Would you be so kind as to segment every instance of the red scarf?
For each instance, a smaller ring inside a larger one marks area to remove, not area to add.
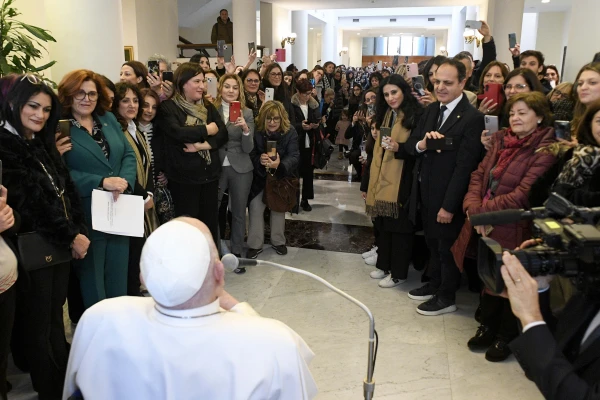
[[[498,150],[498,158],[492,174],[494,180],[499,180],[503,173],[515,157],[520,149],[525,146],[528,141],[534,136],[531,134],[521,139],[520,139],[514,134],[510,128],[508,128],[503,139],[504,144],[502,148]]]

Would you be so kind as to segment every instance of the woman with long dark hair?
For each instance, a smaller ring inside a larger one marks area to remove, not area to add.
[[[378,141],[375,145],[370,170],[366,200],[366,211],[374,220],[374,224],[379,233],[377,240],[377,255],[376,270],[370,273],[371,278],[379,280],[379,286],[383,288],[394,287],[406,281],[412,253],[414,237],[414,227],[408,216],[405,207],[410,196],[413,176],[412,171],[416,159],[406,152],[404,144],[409,137],[412,130],[418,122],[421,110],[419,103],[411,93],[411,88],[400,75],[394,74],[384,80],[377,94],[377,112],[376,117],[377,125],[371,127],[378,130]],[[381,128],[389,128],[390,136],[381,136]]]
[[[67,169],[61,159],[55,144],[55,133],[60,113],[60,103],[53,90],[44,83],[39,76],[28,74],[17,80],[8,93],[2,107],[2,120],[0,124],[0,159],[3,163],[3,184],[8,190],[7,204],[20,216],[19,234],[35,232],[46,242],[53,247],[67,251],[71,248],[72,257],[79,260],[88,257],[89,242],[79,196]],[[29,367],[34,389],[38,392],[40,399],[60,399],[68,358],[68,344],[65,337],[62,308],[67,296],[70,262],[66,261],[51,266],[21,271],[18,295],[14,340],[19,353],[24,352],[25,362]]]
[[[283,71],[278,63],[272,63],[267,68],[263,79],[262,80],[262,90],[264,91],[268,88],[274,88],[274,100],[282,103],[288,115],[289,120],[293,124],[295,124],[295,114],[291,102],[290,92],[283,80]]]

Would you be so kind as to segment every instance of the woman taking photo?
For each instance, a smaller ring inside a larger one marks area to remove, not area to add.
[[[121,127],[112,113],[107,112],[109,103],[103,83],[98,74],[88,70],[76,70],[65,75],[58,87],[58,95],[63,108],[63,117],[70,120],[71,126],[70,132],[73,149],[64,154],[64,158],[82,201],[91,242],[88,257],[73,262],[73,266],[79,277],[85,309],[106,298],[122,296],[127,293],[127,271],[129,251],[129,237],[114,235],[92,230],[91,202],[92,190],[100,188],[113,192],[114,198],[135,186],[136,176],[136,161],[134,152],[122,133]]]
[[[227,128],[228,138],[227,144],[219,149],[219,157],[222,167],[219,185],[218,200],[220,204],[225,192],[229,190],[229,202],[232,215],[230,249],[235,256],[241,257],[246,231],[246,209],[253,177],[253,165],[249,155],[254,146],[254,119],[251,110],[244,106],[246,102],[244,95],[242,81],[236,74],[226,74],[220,78],[218,94],[215,105],[222,119]],[[232,102],[239,102],[243,113],[231,123],[230,114],[231,106]]]
[[[154,184],[150,150],[144,135],[138,130],[136,122],[140,113],[140,103],[144,100],[140,91],[135,85],[127,83],[118,83],[116,86],[115,97],[112,110],[122,128],[124,136],[133,150],[136,157],[136,180],[132,195],[142,196],[144,200],[144,237],[130,237],[128,272],[127,294],[131,296],[140,296],[140,261],[142,249],[146,239],[158,226],[158,220],[155,213],[153,200]]]
[[[483,95],[486,85],[493,83],[502,85],[509,73],[509,71],[503,63],[496,61],[492,61],[483,69],[479,83],[479,89],[477,93],[479,95]],[[484,99],[482,100],[478,100],[479,107],[479,111],[487,115],[499,115],[501,111],[497,103],[490,99]]]
[[[264,212],[266,205],[263,200],[264,193],[267,182],[267,173],[278,180],[296,176],[300,156],[298,148],[298,139],[294,128],[287,117],[283,104],[277,101],[270,101],[263,105],[256,122],[256,133],[254,137],[254,148],[250,155],[254,168],[254,175],[249,198],[249,221],[247,258],[254,259],[261,253],[264,242]],[[287,254],[286,240],[284,235],[285,225],[285,212],[270,211],[271,247],[280,255]],[[267,152],[268,141],[276,141],[276,155],[274,159]]]
[[[492,135],[491,148],[477,169],[472,173],[468,191],[463,202],[463,209],[468,217],[482,213],[510,209],[529,208],[528,194],[533,183],[555,163],[556,157],[543,149],[556,141],[548,102],[542,92],[513,95],[508,102],[510,128],[501,130]],[[488,361],[496,362],[505,360],[510,354],[508,343],[519,334],[516,318],[513,314],[508,299],[486,292],[482,296],[480,301],[481,313],[481,326],[467,344],[471,350],[487,350],[485,356]],[[504,248],[514,249],[531,236],[530,222],[525,221],[517,223],[492,226],[473,226],[467,220],[453,248],[454,257],[458,267],[462,269],[464,256],[474,234],[489,237],[497,242]]]
[[[295,124],[295,113],[290,100],[290,93],[283,81],[283,72],[279,64],[273,63],[268,66],[266,70],[265,75],[262,81],[262,90],[266,92],[267,87],[274,89],[274,100],[282,103],[287,114],[289,121],[293,124]]]
[[[21,218],[18,234],[34,232],[49,246],[65,251],[70,251],[74,260],[90,259],[88,238],[78,193],[60,157],[55,144],[55,132],[60,112],[60,104],[54,92],[37,75],[24,75],[11,88],[2,107],[3,119],[0,123],[0,158],[3,163],[3,184],[9,192],[8,204]],[[19,352],[23,354],[30,371],[33,386],[41,399],[57,399],[61,397],[68,358],[68,344],[65,337],[62,308],[67,296],[70,262],[66,261],[53,265],[24,271],[21,275],[17,303],[14,340]],[[24,235],[19,241],[29,240]],[[27,265],[22,264],[24,268],[35,268]]]
[[[156,173],[164,173],[168,181],[168,187],[174,202],[176,216],[186,215],[200,220],[205,223],[212,233],[215,243],[219,243],[218,238],[218,183],[221,170],[218,149],[228,141],[228,130],[214,105],[204,100],[206,84],[202,68],[196,63],[184,63],[174,73],[174,93],[171,99],[165,101],[160,104],[157,118],[155,135],[153,140],[161,150],[162,154],[156,156]]]
[[[258,71],[254,69],[247,69],[242,76],[242,80],[244,85],[244,94],[246,101],[246,107],[252,110],[253,116],[255,120],[258,115],[260,109],[264,100],[264,93],[260,88],[260,82],[261,77]]]
[[[300,156],[299,165],[300,176],[302,179],[302,199],[300,205],[305,212],[313,210],[308,201],[314,199],[314,190],[313,181],[314,169],[312,159],[316,141],[320,139],[319,124],[321,119],[321,115],[319,111],[319,103],[312,96],[313,85],[306,79],[296,82],[296,87],[297,93],[293,95],[291,101],[294,107],[296,124],[295,127],[298,137],[298,143]]]
[[[382,82],[382,86],[377,95],[378,108],[376,118],[378,127],[391,129],[391,136],[381,137],[374,147],[366,196],[366,211],[374,220],[375,229],[379,231],[376,270],[370,273],[371,278],[379,280],[379,286],[383,288],[394,287],[406,281],[412,253],[414,234],[414,228],[404,207],[410,196],[415,159],[406,152],[404,144],[418,121],[421,107],[411,92],[411,88],[401,76],[394,74]]]

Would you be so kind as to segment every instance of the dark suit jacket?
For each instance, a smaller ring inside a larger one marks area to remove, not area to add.
[[[547,325],[535,326],[511,342],[509,346],[528,377],[534,381],[546,399],[564,399],[575,400],[584,399],[588,400],[600,399],[600,340],[595,341],[579,354],[581,341],[590,323],[600,308],[600,302],[590,300],[579,293],[569,301],[559,317],[554,337]]]
[[[435,131],[439,114],[440,102],[433,103],[426,108],[418,124],[405,144],[405,148],[408,153],[417,156],[417,163],[414,169],[415,176],[408,206],[411,219],[416,223],[416,208],[420,203],[425,233],[430,238],[456,238],[461,230],[465,217],[462,210],[462,202],[468,188],[471,174],[478,166],[482,150],[480,139],[481,133],[485,127],[483,114],[471,105],[464,94],[456,107],[448,117],[439,132],[447,137],[453,137],[453,150],[438,152],[431,149],[419,154],[415,149],[417,142],[421,140],[427,132]],[[437,214],[441,208],[454,214],[451,224],[437,224]]]

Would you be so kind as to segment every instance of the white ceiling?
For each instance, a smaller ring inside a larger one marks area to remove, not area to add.
[[[552,0],[548,3],[541,3],[541,0],[526,0],[524,12],[557,12],[566,11],[570,9],[572,4],[572,0]]]

